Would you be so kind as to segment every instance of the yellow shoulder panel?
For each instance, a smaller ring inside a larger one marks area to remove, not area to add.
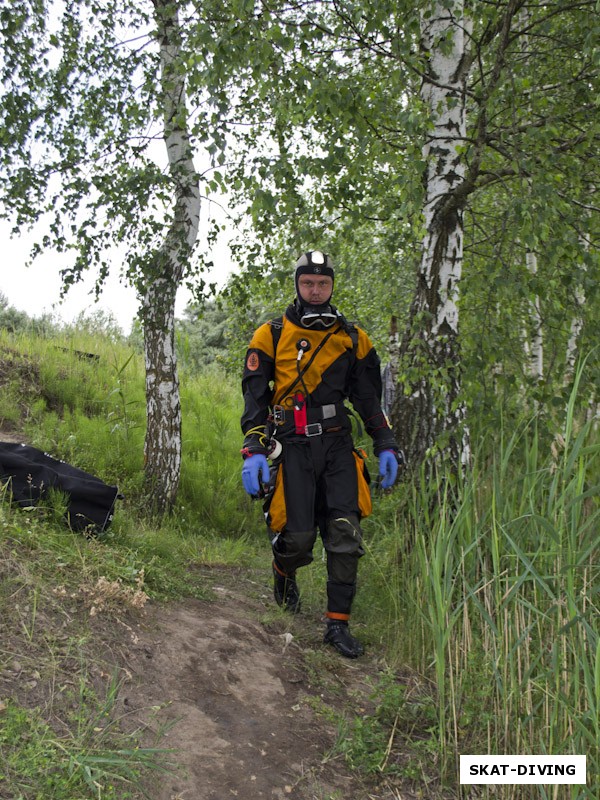
[[[369,337],[363,329],[357,327],[358,335],[358,339],[357,352],[356,354],[358,359],[364,359],[373,348],[373,345]]]
[[[249,349],[258,349],[271,358],[274,358],[273,336],[270,323],[265,323],[256,330],[249,345]]]

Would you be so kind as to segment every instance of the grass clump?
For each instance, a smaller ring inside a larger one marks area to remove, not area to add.
[[[142,748],[135,744],[135,736],[124,736],[118,729],[114,713],[118,687],[114,681],[109,688],[106,698],[91,712],[89,695],[78,711],[78,715],[71,720],[67,732],[60,735],[44,720],[39,710],[25,708],[12,701],[0,701],[0,788],[3,784],[11,794],[1,793],[3,797],[24,800],[37,800],[42,797],[54,800],[69,800],[86,797],[107,800],[128,800],[135,795],[141,774],[151,769],[161,769],[160,762],[165,752],[157,748]]]

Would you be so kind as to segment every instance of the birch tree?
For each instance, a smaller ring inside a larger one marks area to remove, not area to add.
[[[501,76],[513,18],[521,3],[510,2],[480,26],[478,48],[471,47],[471,23],[461,3],[399,3],[375,5],[354,4],[329,10],[284,19],[288,40],[296,29],[302,31],[302,45],[296,51],[288,44],[289,59],[279,59],[273,73],[278,86],[277,104],[253,102],[260,110],[260,135],[264,136],[271,119],[310,121],[295,138],[293,127],[281,125],[286,139],[285,164],[272,151],[258,158],[255,172],[246,161],[241,167],[244,177],[251,176],[243,188],[251,195],[254,220],[264,239],[273,238],[274,224],[287,225],[286,209],[292,209],[290,229],[283,236],[286,246],[307,247],[309,236],[332,241],[357,269],[347,268],[351,283],[343,299],[350,298],[362,275],[373,287],[376,275],[386,275],[386,295],[378,294],[378,306],[385,308],[398,299],[415,262],[416,285],[409,316],[392,371],[400,382],[393,411],[394,427],[414,466],[429,454],[444,453],[458,471],[469,462],[470,445],[461,390],[458,301],[464,249],[463,214],[467,201],[480,184],[482,159],[489,135],[487,111]],[[470,68],[486,47],[486,66],[475,100],[470,134],[467,138],[467,84]],[[412,255],[414,232],[423,230],[420,260]],[[286,190],[291,183],[296,188],[296,198]]]
[[[530,376],[535,384],[539,383],[544,377],[544,358],[542,317],[540,296],[536,293],[530,301],[528,309],[529,313],[524,332],[524,348],[527,361],[527,368]],[[537,255],[531,250],[526,251],[526,267],[530,276],[535,279],[538,273],[538,262]],[[532,334],[528,333],[531,328]]]
[[[527,361],[527,369],[532,380],[537,385],[544,378],[543,328],[540,297],[536,291],[530,301],[526,323],[524,329],[524,348]],[[527,270],[532,279],[531,283],[534,285],[538,271],[538,261],[537,254],[531,248],[526,248],[525,261]],[[519,13],[518,18],[519,23],[523,30],[528,31],[530,20],[530,16],[528,8],[522,8]],[[526,33],[520,40],[520,47],[523,52],[523,57],[526,61],[530,39]],[[529,330],[533,330],[530,336]]]
[[[147,427],[145,441],[146,491],[161,512],[172,506],[176,498],[181,468],[181,410],[175,346],[175,301],[197,238],[200,212],[200,195],[198,177],[194,164],[187,119],[186,87],[178,8],[171,0],[154,0],[157,36],[160,48],[160,81],[164,111],[164,136],[174,196],[172,218],[163,243],[153,257],[148,277],[141,290],[146,376]]]
[[[469,435],[465,422],[465,409],[461,398],[458,297],[463,257],[463,209],[465,197],[461,192],[465,182],[466,168],[462,155],[466,134],[466,87],[469,61],[467,57],[470,23],[465,14],[463,1],[434,3],[422,12],[422,46],[427,56],[427,66],[423,79],[422,97],[431,117],[431,128],[422,151],[426,163],[424,217],[425,231],[415,297],[410,312],[409,327],[400,348],[400,361],[411,365],[397,376],[402,390],[398,393],[393,415],[399,438],[408,451],[409,460],[419,462],[435,447],[450,460],[455,469],[463,469],[470,461]]]
[[[144,458],[146,493],[154,508],[161,512],[173,507],[179,481],[181,461],[181,414],[174,342],[174,314],[177,289],[184,280],[195,280],[203,264],[193,253],[198,233],[200,202],[199,176],[194,166],[185,72],[191,61],[179,17],[180,4],[163,0],[141,3],[83,0],[66,5],[38,0],[17,0],[3,16],[2,91],[0,98],[0,114],[3,145],[0,174],[1,214],[12,221],[17,233],[40,220],[48,232],[34,245],[33,256],[51,248],[64,256],[63,276],[64,292],[92,269],[98,294],[109,272],[117,270],[138,292],[145,345],[147,421]],[[210,128],[196,108],[197,142],[212,143]],[[162,140],[166,146],[167,170],[162,169],[154,142]],[[205,85],[197,68],[195,90],[199,105]]]
[[[163,338],[147,336],[147,357],[161,356],[161,368],[149,376],[148,392],[155,392],[148,435],[172,452],[153,472],[157,454],[147,441],[147,486],[163,479],[167,462],[177,471],[177,378],[171,357],[169,305],[177,282],[195,271],[190,251],[195,224],[193,166],[189,141],[209,150],[241,207],[240,221],[252,221],[251,244],[240,249],[249,265],[278,266],[274,274],[283,287],[284,268],[298,250],[318,245],[341,255],[335,299],[382,325],[380,343],[393,313],[399,321],[396,403],[393,418],[399,440],[416,467],[425,456],[447,457],[457,471],[470,459],[462,365],[470,372],[470,398],[493,362],[503,364],[497,380],[510,388],[512,341],[521,338],[523,255],[516,242],[539,256],[538,274],[530,285],[551,280],[555,294],[541,303],[548,366],[559,345],[561,291],[578,250],[572,233],[593,235],[595,222],[581,222],[577,205],[597,182],[595,103],[598,74],[593,45],[594,12],[587,0],[529,7],[527,23],[516,24],[524,0],[495,4],[393,0],[378,2],[249,4],[241,0],[207,2],[197,6],[81,2],[73,6],[96,22],[94,38],[72,9],[64,15],[64,31],[42,30],[50,48],[20,62],[33,91],[20,91],[22,84],[7,67],[3,85],[13,87],[4,104],[6,121],[21,118],[1,157],[10,182],[3,187],[5,203],[22,221],[48,212],[54,220],[52,240],[70,253],[74,237],[76,260],[63,273],[67,284],[78,279],[85,267],[97,266],[101,281],[112,265],[97,255],[109,240],[128,244],[125,277],[137,287],[150,328],[167,332]],[[145,152],[172,87],[177,87],[181,113],[166,119],[170,171],[165,175]],[[162,30],[163,73],[156,30],[171,8],[187,14],[167,51],[169,29]],[[476,310],[484,294],[499,311],[484,343]],[[40,36],[22,36],[24,24],[16,21],[7,48],[23,55]],[[18,0],[30,31],[44,24],[39,3]],[[161,403],[174,415],[173,431],[160,433]],[[185,72],[193,117],[193,123],[182,101]],[[525,57],[518,43],[526,35],[534,44]],[[170,504],[176,481],[165,487],[163,504]],[[222,150],[225,142],[233,144],[226,167]],[[43,59],[60,53],[60,69]],[[587,282],[596,274],[591,251]],[[150,310],[164,297],[165,306],[154,315]],[[136,31],[125,47],[123,30]],[[598,203],[585,197],[595,217]],[[70,241],[64,220],[75,227]],[[590,337],[590,313],[583,333]],[[36,155],[46,145],[46,161]],[[406,301],[408,282],[415,287]]]

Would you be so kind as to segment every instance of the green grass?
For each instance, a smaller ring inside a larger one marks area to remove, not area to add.
[[[143,748],[133,744],[135,736],[125,736],[120,732],[114,711],[119,686],[112,682],[104,699],[91,701],[88,687],[81,686],[80,705],[72,716],[68,732],[61,735],[51,728],[38,709],[27,709],[11,701],[2,704],[0,715],[0,789],[2,797],[29,800],[48,798],[55,800],[70,800],[87,797],[105,800],[127,800],[133,797],[141,775],[149,770],[167,768],[160,765],[167,752],[158,748]]]
[[[352,624],[371,655],[387,668],[373,690],[373,710],[334,716],[340,731],[337,752],[354,768],[371,774],[396,774],[432,786],[445,784],[450,794],[518,800],[555,797],[549,788],[508,786],[478,793],[457,787],[459,753],[556,754],[582,753],[588,756],[588,786],[567,788],[569,800],[591,800],[599,794],[600,635],[599,623],[600,444],[593,426],[579,423],[575,391],[552,442],[539,433],[534,420],[504,434],[482,435],[477,443],[473,471],[456,493],[439,496],[439,486],[451,485],[442,474],[437,482],[416,479],[374,499],[374,514],[364,522],[366,556],[361,562]],[[94,541],[70,533],[60,521],[60,501],[25,513],[0,504],[0,619],[13,611],[15,594],[20,597],[17,625],[23,654],[39,655],[44,647],[43,618],[59,602],[50,588],[58,582],[69,594],[94,589],[101,578],[121,590],[124,603],[138,590],[160,600],[207,594],[198,566],[215,565],[268,568],[269,555],[260,506],[247,499],[240,486],[239,382],[213,369],[202,375],[182,375],[183,453],[181,488],[174,514],[161,520],[148,518],[141,503],[144,401],[142,362],[122,343],[83,335],[55,341],[0,333],[0,352],[12,367],[1,375],[0,419],[24,426],[30,442],[119,486],[125,497],[106,536]],[[121,780],[120,797],[135,796],[135,775],[149,767],[155,754],[136,755],[119,742],[117,721],[99,742],[73,718],[63,720],[69,735],[55,733],[44,709],[11,703],[0,716],[5,759],[15,773],[29,763],[28,780],[37,769],[40,782],[19,790],[23,797],[93,798],[97,782],[108,799],[114,780]],[[300,573],[304,615],[316,620],[325,603],[325,566],[317,544],[314,563]],[[77,719],[90,721],[109,698],[86,700],[83,692]],[[316,651],[307,655],[316,675],[335,666],[332,656]],[[292,621],[297,642],[307,637],[302,619]],[[97,362],[78,358],[76,350],[96,353]],[[83,653],[74,631],[70,648]],[[279,625],[276,608],[267,623]]]

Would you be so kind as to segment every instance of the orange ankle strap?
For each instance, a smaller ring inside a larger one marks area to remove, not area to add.
[[[350,618],[350,614],[346,614],[334,612],[327,611],[325,615],[328,619],[347,622]]]

